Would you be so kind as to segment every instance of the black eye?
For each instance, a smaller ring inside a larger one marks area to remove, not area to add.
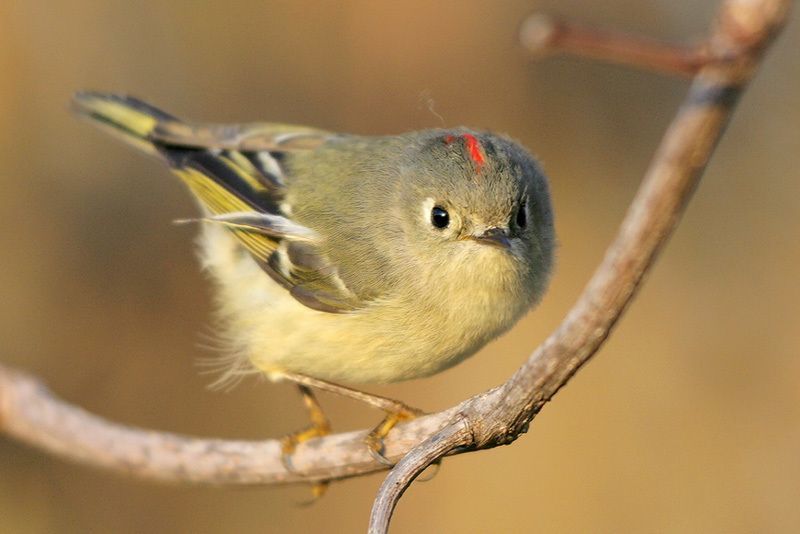
[[[524,229],[527,225],[526,202],[523,200],[518,209],[516,216],[516,224],[518,228]]]
[[[439,206],[435,206],[431,212],[431,224],[435,227],[441,229],[448,227],[450,221],[448,212],[443,208]]]

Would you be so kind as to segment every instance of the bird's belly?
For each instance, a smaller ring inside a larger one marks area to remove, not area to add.
[[[460,305],[458,320],[415,307],[416,303],[377,302],[355,312],[338,314],[318,311],[302,305],[258,267],[256,263],[236,244],[227,231],[214,227],[206,227],[201,240],[204,264],[212,274],[218,286],[218,306],[224,328],[222,340],[236,355],[251,362],[256,368],[268,374],[289,371],[306,374],[324,380],[352,383],[386,383],[427,376],[454,365],[472,354],[487,342],[510,326],[510,322],[493,323],[485,314],[486,304],[477,302],[472,319]]]
[[[474,336],[464,336],[445,332],[429,321],[409,321],[408,310],[401,311],[378,305],[348,314],[333,314],[312,310],[298,303],[276,284],[273,289],[273,305],[262,308],[259,313],[260,318],[244,328],[242,332],[247,342],[247,352],[252,363],[259,369],[268,373],[286,370],[305,374],[329,381],[351,383],[386,383],[431,375],[455,364],[476,351],[486,340],[476,340]]]

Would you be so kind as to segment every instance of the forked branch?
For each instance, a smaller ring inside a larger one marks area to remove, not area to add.
[[[632,298],[643,277],[673,229],[705,167],[737,101],[769,44],[785,23],[791,0],[724,0],[704,46],[697,48],[672,47],[558,23],[555,37],[537,40],[550,48],[687,75],[695,74],[687,97],[667,131],[615,239],[575,306],[558,327],[507,382],[449,409],[397,426],[385,440],[385,456],[399,462],[384,481],[372,509],[370,532],[386,532],[394,508],[403,491],[426,466],[444,456],[510,443],[526,431],[531,420],[564,384],[597,351]],[[54,397],[38,381],[22,373],[0,366],[0,432],[58,456],[154,480],[215,484],[265,484],[340,479],[386,469],[371,457],[362,441],[366,431],[334,435],[300,444],[292,458],[293,471],[287,471],[281,460],[280,444],[274,440],[257,442],[204,439],[132,428],[106,421]],[[523,41],[531,42],[531,24],[523,25]],[[634,53],[639,46],[647,53]]]

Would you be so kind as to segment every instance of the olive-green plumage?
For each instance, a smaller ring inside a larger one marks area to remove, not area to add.
[[[201,257],[218,286],[218,305],[223,322],[222,336],[234,358],[229,375],[255,368],[278,378],[283,370],[323,379],[355,383],[388,382],[429,375],[457,363],[509,328],[540,298],[546,287],[553,261],[554,233],[547,181],[533,158],[516,143],[504,137],[467,129],[431,130],[386,137],[366,137],[334,134],[304,127],[263,123],[244,125],[188,125],[134,98],[85,92],[75,97],[76,109],[143,150],[163,158],[190,189],[202,207]]]

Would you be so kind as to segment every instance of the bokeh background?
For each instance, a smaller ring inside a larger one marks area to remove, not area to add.
[[[229,393],[211,392],[197,365],[211,327],[208,285],[194,262],[193,228],[172,226],[171,220],[194,214],[188,194],[162,167],[73,118],[66,108],[71,92],[84,88],[128,92],[148,99],[181,116],[206,121],[275,120],[369,135],[465,124],[509,133],[537,152],[551,178],[560,240],[558,271],[543,304],[507,335],[464,364],[431,379],[371,389],[435,411],[503,381],[562,318],[586,282],[613,234],[661,135],[686,90],[685,81],[572,58],[531,62],[515,41],[519,23],[532,11],[543,10],[595,24],[682,41],[703,35],[716,3],[681,0],[532,0],[423,2],[321,1],[164,2],[3,0],[0,9],[0,360],[39,375],[61,396],[98,414],[132,425],[197,435],[255,439],[280,436],[306,423],[294,388],[250,380]],[[398,507],[393,532],[797,532],[800,528],[800,114],[800,30],[797,12],[740,106],[680,227],[635,302],[601,353],[544,410],[525,437],[512,446],[449,459],[432,482],[414,484]],[[68,464],[0,437],[0,531],[17,533],[140,532],[363,532],[380,475],[338,483],[313,507],[297,506],[310,496],[303,486],[233,489],[162,486]],[[338,431],[373,425],[379,415],[349,401],[323,396]]]

